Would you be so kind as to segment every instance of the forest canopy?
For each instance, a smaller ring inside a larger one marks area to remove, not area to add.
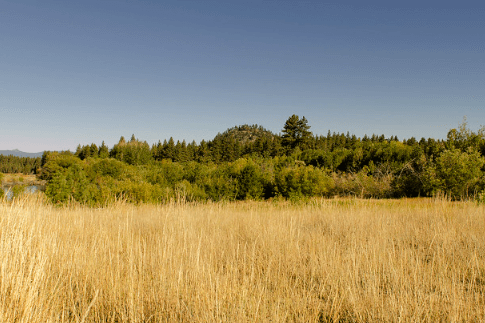
[[[52,202],[61,204],[71,201],[92,205],[103,205],[113,200],[122,198],[135,203],[159,203],[173,199],[196,200],[233,200],[278,198],[299,199],[311,197],[352,196],[379,198],[429,196],[443,193],[453,199],[485,198],[485,127],[475,132],[468,128],[466,120],[457,128],[449,131],[445,140],[411,138],[401,141],[395,136],[371,135],[360,138],[348,133],[329,133],[325,135],[314,135],[310,130],[311,126],[306,118],[293,115],[283,125],[282,134],[275,134],[259,125],[246,125],[236,126],[216,135],[213,140],[199,142],[175,141],[172,137],[151,145],[132,136],[128,142],[123,136],[111,149],[103,142],[99,146],[94,143],[77,147],[75,152],[45,152],[40,160],[0,156],[1,172],[36,173],[42,179],[47,181],[45,193]]]

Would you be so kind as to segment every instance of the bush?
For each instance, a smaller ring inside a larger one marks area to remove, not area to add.
[[[129,202],[136,203],[142,203],[159,202],[159,198],[162,194],[161,195],[161,190],[159,186],[154,186],[149,183],[145,182],[136,183],[132,182],[125,181],[123,184],[122,196],[126,198]]]
[[[401,166],[400,170],[396,172],[392,184],[393,192],[396,197],[400,197],[405,196],[410,197],[427,196],[431,195],[432,189],[432,185],[427,175],[427,171],[430,166],[430,163],[423,154],[421,154],[411,161]]]
[[[62,155],[54,154],[49,156],[48,161],[44,165],[40,177],[41,179],[49,181],[52,179],[55,174],[63,170],[63,169],[67,169],[74,165],[82,165],[82,161],[76,157],[71,155]]]
[[[184,175],[184,170],[182,165],[178,163],[173,163],[172,161],[168,160],[169,161],[165,160],[160,163],[160,165],[159,170],[161,174],[164,177],[162,177],[167,184],[173,187],[176,183],[181,181],[183,179]]]
[[[299,166],[295,167],[285,167],[278,170],[275,175],[275,180],[276,192],[280,195],[286,198],[297,199],[302,197],[323,196],[328,196],[333,188],[333,181],[323,170],[309,166]]]
[[[436,160],[435,165],[427,169],[427,181],[433,185],[432,188],[434,192],[440,191],[446,194],[453,199],[460,199],[468,197],[475,194],[480,188],[480,186],[484,180],[484,176],[481,169],[485,163],[485,158],[481,156],[478,152],[471,150],[464,152],[457,149],[451,149],[443,152]]]
[[[175,185],[174,193],[174,197],[179,201],[199,201],[206,200],[208,197],[205,191],[196,184],[191,184],[188,180],[184,180],[179,182]]]
[[[354,174],[343,174],[339,175],[335,174],[333,176],[335,185],[334,188],[334,194],[344,196],[348,195],[361,197],[362,198],[384,198],[391,197],[393,193],[392,185],[393,179],[393,175],[388,175],[380,177],[376,177],[372,175],[369,175],[367,170],[365,167],[364,170]]]
[[[50,179],[47,184],[45,193],[50,200],[55,203],[59,203],[63,204],[69,201],[71,198],[78,202],[83,203],[91,204],[96,200],[96,196],[98,192],[94,184],[89,182],[83,169],[80,164],[73,164],[66,168],[62,168],[51,174],[50,175]]]
[[[234,174],[230,164],[226,164],[214,168],[209,175],[207,179],[202,186],[208,197],[210,199],[214,201],[225,200],[233,200],[236,198],[237,190],[237,181],[234,177]]]
[[[108,176],[112,178],[117,180],[121,180],[127,172],[127,166],[126,164],[115,159],[109,158],[101,159],[91,166],[91,170],[98,176]]]
[[[24,193],[25,189],[25,186],[21,185],[14,185],[11,189],[12,195],[12,199],[20,196]]]
[[[252,164],[247,164],[241,171],[237,176],[237,190],[236,199],[260,199],[263,193],[264,186],[263,184],[263,180],[260,169],[256,165]]]

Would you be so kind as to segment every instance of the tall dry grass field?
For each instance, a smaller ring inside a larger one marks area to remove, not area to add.
[[[203,204],[172,204],[157,206],[134,206],[121,203],[102,209],[75,207],[60,209],[48,205],[41,198],[0,203],[0,322],[338,322],[485,321],[485,208],[471,203],[455,203],[442,200],[320,200],[300,205],[283,202],[262,202]]]

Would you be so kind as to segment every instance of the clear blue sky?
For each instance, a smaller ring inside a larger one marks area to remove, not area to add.
[[[292,114],[306,117],[314,134],[326,134],[328,130],[358,135],[371,134],[397,135],[401,139],[415,137],[445,138],[448,130],[459,125],[465,115],[471,128],[476,131],[485,121],[485,1],[474,5],[461,1],[399,1],[340,1],[151,1],[89,1],[6,1],[0,0],[0,149],[18,149],[29,152],[67,149],[74,150],[78,144],[100,144],[103,139],[110,148],[123,136],[128,138],[132,135],[151,144],[173,136],[175,140],[210,140],[218,133],[236,125],[256,123],[276,133],[280,132],[285,121]]]

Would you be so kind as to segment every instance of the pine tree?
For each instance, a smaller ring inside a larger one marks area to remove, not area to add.
[[[93,142],[89,148],[90,150],[90,156],[92,157],[96,157],[100,156],[98,154],[98,148],[96,144],[94,143]]]
[[[192,161],[195,160],[196,156],[197,145],[194,139],[190,144],[187,145],[187,147],[188,161]]]
[[[181,162],[185,162],[188,161],[188,155],[186,141],[184,140],[180,143],[178,140],[176,147],[176,151],[177,161]]]
[[[196,160],[201,163],[206,163],[210,161],[211,159],[211,153],[207,143],[205,140],[202,140],[199,145],[196,154]]]
[[[304,117],[300,118],[294,114],[286,121],[283,130],[282,141],[282,145],[291,151],[297,147],[301,149],[305,149],[311,139],[312,133],[309,131],[310,127],[306,118]]]
[[[170,159],[173,161],[175,158],[175,145],[173,137],[170,137],[170,138],[165,148],[165,157]]]
[[[109,150],[104,141],[102,141],[102,143],[100,147],[99,148],[98,154],[100,158],[107,158],[109,155]]]

